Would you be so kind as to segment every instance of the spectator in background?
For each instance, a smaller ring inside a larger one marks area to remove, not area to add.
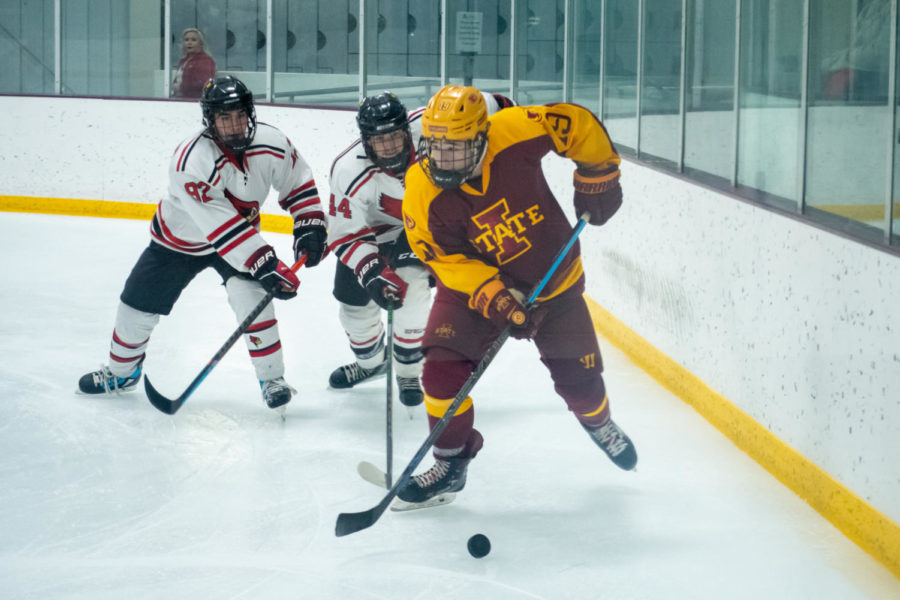
[[[850,33],[850,43],[847,47],[830,54],[821,62],[825,76],[822,94],[824,98],[835,100],[877,100],[886,97],[888,79],[890,48],[890,0],[861,0],[857,6],[857,12],[853,29]]]
[[[206,51],[205,39],[201,31],[196,28],[186,28],[182,35],[182,56],[177,65],[171,91],[172,97],[181,98],[200,98],[204,83],[215,76],[216,67],[214,59]]]

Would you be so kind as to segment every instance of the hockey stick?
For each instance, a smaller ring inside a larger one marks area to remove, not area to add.
[[[173,415],[181,408],[188,398],[217,365],[238,339],[243,335],[253,322],[272,300],[275,295],[270,290],[265,296],[251,311],[195,378],[178,398],[172,400],[159,393],[150,382],[149,377],[145,376],[144,383],[146,395],[153,406],[164,413]],[[306,262],[307,258],[304,254],[291,268],[291,272],[295,272]]]
[[[386,372],[386,468],[385,484],[388,489],[392,486],[392,465],[393,461],[392,440],[392,378],[393,356],[393,306],[391,303],[387,310],[387,342],[385,348],[386,359],[387,363]]]
[[[365,511],[353,513],[339,513],[334,531],[337,537],[348,535],[372,526],[382,515],[399,492],[399,488],[406,482],[434,443],[448,425],[456,411],[482,376],[510,335],[510,327],[507,325],[491,345],[475,369],[465,382],[444,414],[435,424],[430,433],[415,454],[410,462],[378,505]],[[528,297],[524,306],[529,309],[556,271],[589,220],[589,213],[585,212],[581,216],[573,234],[554,259],[547,272]]]

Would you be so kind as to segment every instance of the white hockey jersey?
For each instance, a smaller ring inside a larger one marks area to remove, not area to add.
[[[357,140],[337,157],[331,168],[329,182],[331,192],[328,211],[328,246],[345,265],[355,272],[358,266],[365,263],[374,254],[378,254],[378,244],[395,241],[404,231],[402,219],[402,200],[405,192],[403,174],[397,176],[376,166],[366,156],[361,139]],[[409,125],[414,147],[421,135],[421,115],[424,109],[418,109],[409,113]],[[415,161],[415,148],[410,159]]]
[[[167,248],[188,255],[205,255],[216,251],[238,271],[248,272],[248,260],[268,245],[259,233],[261,207],[272,188],[279,192],[278,204],[290,214],[295,222],[309,218],[324,219],[318,192],[311,169],[282,132],[273,126],[259,122],[253,142],[244,152],[241,165],[233,154],[225,152],[203,131],[178,145],[170,162],[168,195],[160,202],[151,224],[151,239]]]
[[[328,211],[328,246],[345,265],[355,272],[360,264],[365,264],[372,255],[378,253],[378,244],[395,241],[401,234],[405,234],[402,219],[402,201],[405,191],[403,174],[396,176],[377,167],[366,157],[362,142],[358,139],[336,158],[331,168],[329,183],[331,189]],[[419,108],[408,113],[410,133],[413,143],[412,164],[421,134],[421,116],[425,109]],[[492,114],[502,107],[494,95],[482,92],[486,102],[488,113]]]

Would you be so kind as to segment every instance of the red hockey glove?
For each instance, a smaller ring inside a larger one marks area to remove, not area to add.
[[[400,308],[403,304],[408,284],[396,274],[389,266],[385,266],[378,255],[373,255],[370,259],[360,264],[357,270],[357,277],[360,284],[367,292],[373,301],[382,308],[387,309],[391,307]]]
[[[251,275],[260,282],[267,291],[272,292],[275,298],[286,300],[296,296],[300,281],[287,265],[280,261],[275,254],[274,249],[270,246],[265,246],[255,253],[246,263]]]
[[[524,296],[517,290],[508,288],[498,279],[493,279],[482,285],[476,293],[472,305],[485,317],[492,321],[496,326],[502,328],[510,324],[510,335],[518,339],[532,338],[536,331],[523,304]]]
[[[576,217],[580,217],[586,210],[590,213],[590,225],[603,225],[608,219],[612,217],[622,204],[622,190],[619,182],[620,174],[619,168],[615,166],[613,170],[602,173],[583,172],[576,170],[574,174],[574,202]]]
[[[316,266],[327,254],[326,240],[327,236],[326,224],[322,213],[313,213],[315,214],[298,219],[294,224],[293,233],[294,239],[293,243],[294,257],[295,263],[304,253],[307,257],[306,267]]]

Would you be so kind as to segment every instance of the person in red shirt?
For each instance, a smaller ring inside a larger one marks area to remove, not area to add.
[[[182,57],[178,63],[172,85],[172,97],[181,98],[200,98],[204,83],[215,77],[216,65],[214,60],[206,51],[205,39],[201,31],[196,28],[186,28],[182,35]]]

